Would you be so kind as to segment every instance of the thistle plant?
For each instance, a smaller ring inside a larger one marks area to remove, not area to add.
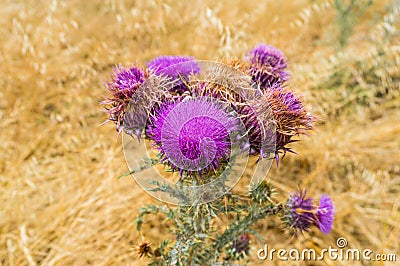
[[[330,196],[323,194],[318,205],[300,189],[289,194],[286,202],[276,201],[276,189],[263,178],[274,160],[277,165],[287,152],[295,153],[291,146],[299,135],[305,135],[314,128],[315,117],[306,110],[301,98],[288,88],[288,64],[283,52],[272,46],[261,44],[248,52],[243,60],[233,59],[223,59],[219,62],[196,61],[193,57],[181,56],[162,56],[149,61],[146,66],[116,67],[107,87],[111,96],[102,102],[109,115],[108,120],[115,123],[117,131],[123,135],[124,150],[130,171],[126,175],[131,174],[148,193],[161,200],[160,205],[144,205],[135,221],[137,230],[141,231],[148,215],[164,214],[168,222],[171,235],[156,245],[153,241],[143,240],[136,245],[137,256],[151,258],[151,265],[229,265],[234,262],[246,263],[252,255],[251,248],[253,236],[263,243],[262,235],[254,229],[254,225],[272,216],[278,216],[283,226],[294,235],[311,230],[313,226],[325,234],[332,230],[334,215],[334,207]],[[248,191],[232,190],[247,168],[253,172]],[[217,225],[222,217],[229,223],[222,227]],[[247,161],[254,157],[258,164],[251,166]]]

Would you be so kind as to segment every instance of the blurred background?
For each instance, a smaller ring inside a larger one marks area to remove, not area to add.
[[[400,34],[400,0],[301,0],[149,1],[77,1],[1,0],[0,17],[0,244],[0,265],[142,265],[149,261],[138,260],[133,246],[144,237],[155,243],[173,236],[168,233],[168,225],[162,216],[147,221],[141,236],[137,233],[133,222],[142,204],[157,202],[139,188],[131,177],[116,178],[128,170],[122,153],[121,138],[117,139],[114,124],[101,125],[107,118],[99,103],[107,94],[103,84],[109,79],[114,64],[144,63],[159,55],[189,55],[201,59],[215,60],[224,57],[241,57],[258,43],[266,43],[280,48],[288,57],[292,76],[290,86],[302,96],[307,107],[320,117],[316,132],[293,145],[299,155],[287,154],[278,168],[273,166],[268,177],[279,190],[278,200],[282,200],[297,186],[305,187],[318,198],[323,192],[331,195],[336,205],[336,217],[332,233],[324,236],[317,229],[293,239],[277,228],[280,219],[269,219],[256,225],[271,248],[314,248],[318,251],[329,246],[336,247],[337,237],[345,237],[350,248],[371,249],[376,253],[400,253],[400,166],[399,162],[400,138]],[[252,238],[251,254],[256,264],[256,251],[263,246]],[[343,263],[327,259],[321,265],[335,265]],[[277,261],[265,264],[281,264]]]

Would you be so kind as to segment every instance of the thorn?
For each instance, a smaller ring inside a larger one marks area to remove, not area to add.
[[[280,157],[279,158],[279,154],[277,151],[275,154],[276,164],[276,166],[279,167]]]

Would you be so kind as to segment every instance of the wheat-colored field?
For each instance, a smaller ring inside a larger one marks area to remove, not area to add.
[[[356,7],[349,16],[341,19],[333,1],[324,0],[272,1],[247,0],[221,1],[97,1],[68,1],[2,0],[0,11],[0,188],[0,265],[141,265],[149,261],[138,260],[133,247],[142,236],[137,233],[133,221],[143,203],[158,203],[140,189],[131,177],[116,178],[127,170],[121,144],[112,124],[101,125],[107,118],[99,103],[107,94],[103,84],[109,77],[114,64],[144,63],[156,56],[181,54],[212,60],[224,57],[241,57],[256,44],[264,42],[278,47],[288,56],[292,78],[290,86],[302,96],[308,108],[321,118],[316,131],[293,146],[299,154],[286,156],[278,168],[273,166],[267,178],[278,188],[280,200],[298,186],[305,187],[315,196],[328,192],[335,202],[336,214],[333,231],[328,235],[322,235],[317,229],[293,239],[274,227],[279,220],[273,219],[257,224],[270,247],[278,248],[317,248],[336,247],[336,238],[345,237],[351,248],[371,249],[376,253],[396,253],[400,261],[400,94],[400,34],[400,1],[376,1],[367,8]],[[165,222],[161,216],[156,219],[149,219],[142,234],[154,243],[169,237]],[[251,253],[256,265],[256,251],[263,246],[253,238]],[[347,263],[327,259],[321,265],[339,265]],[[353,29],[342,48],[339,40],[344,39],[347,28]],[[353,261],[352,265],[368,263]],[[265,264],[283,263],[276,260]]]

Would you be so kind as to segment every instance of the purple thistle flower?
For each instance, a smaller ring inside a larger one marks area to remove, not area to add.
[[[313,129],[313,125],[314,117],[307,111],[300,98],[291,91],[284,87],[280,86],[275,86],[267,90],[263,91],[263,96],[258,98],[256,102],[252,104],[239,106],[237,111],[241,116],[244,124],[247,130],[251,147],[250,154],[254,155],[262,153],[261,148],[268,152],[275,152],[276,163],[279,164],[280,157],[280,153],[295,152],[286,146],[291,143],[297,141],[292,139],[293,137],[304,134]],[[269,129],[267,126],[270,121],[274,121],[275,127]],[[265,110],[271,110],[271,114],[267,114]],[[264,131],[264,138],[262,134],[261,127]],[[263,126],[258,125],[263,122]]]
[[[327,234],[331,231],[333,223],[335,210],[332,199],[327,195],[323,194],[320,199],[319,206],[317,212],[318,221],[318,225],[322,233]]]
[[[282,51],[272,46],[264,44],[258,44],[254,49],[249,52],[248,59],[251,64],[249,71],[250,76],[252,77],[253,81],[259,84],[261,89],[269,88],[269,87],[282,84],[289,79],[289,75],[286,71],[287,65],[286,59]]]
[[[132,95],[133,91],[137,88],[137,86],[144,82],[145,76],[145,74],[143,70],[137,67],[123,68],[125,67],[120,66],[116,68],[114,68],[114,77],[110,85],[114,88],[118,89],[117,93],[118,92],[122,94],[126,93],[128,95]]]
[[[297,234],[297,231],[309,231],[311,226],[315,226],[319,228],[322,233],[326,234],[331,231],[334,218],[334,208],[333,203],[331,199],[328,195],[324,194],[321,197],[318,207],[313,204],[313,198],[306,198],[306,190],[299,190],[291,193],[288,199],[286,204],[285,213],[282,219],[284,223],[294,230],[295,234]]]
[[[311,113],[307,111],[300,98],[291,91],[283,87],[276,87],[272,90],[264,91],[268,103],[273,112],[276,123],[276,161],[279,162],[280,158],[279,153],[283,152],[284,156],[288,152],[296,153],[286,146],[291,143],[297,141],[292,139],[294,136],[305,135],[309,131],[313,129],[313,123],[315,118]]]
[[[228,159],[231,148],[230,133],[237,131],[239,121],[231,114],[226,109],[222,104],[206,98],[187,98],[180,102],[164,102],[158,109],[150,119],[150,124],[148,125],[147,136],[154,141],[156,147],[173,170],[185,171],[197,171],[199,172],[218,169],[221,160]]]
[[[196,74],[200,72],[200,68],[193,57],[183,56],[159,56],[150,61],[147,65],[149,69],[157,75],[161,76],[166,76],[170,78],[175,82],[171,91],[176,92],[180,94],[187,90],[185,83],[188,79],[191,74]]]
[[[297,233],[297,231],[308,231],[311,226],[315,224],[315,217],[314,212],[316,208],[313,204],[313,198],[306,198],[306,190],[299,190],[291,193],[288,199],[286,204],[286,208],[284,217],[286,224],[290,227]]]
[[[112,80],[106,83],[107,90],[111,93],[111,97],[102,102],[106,109],[109,114],[109,120],[114,121],[117,125],[117,130],[123,123],[123,117],[127,106],[131,98],[134,93],[146,79],[148,77],[148,73],[143,69],[139,67],[134,67],[126,68],[121,65],[113,68]]]

